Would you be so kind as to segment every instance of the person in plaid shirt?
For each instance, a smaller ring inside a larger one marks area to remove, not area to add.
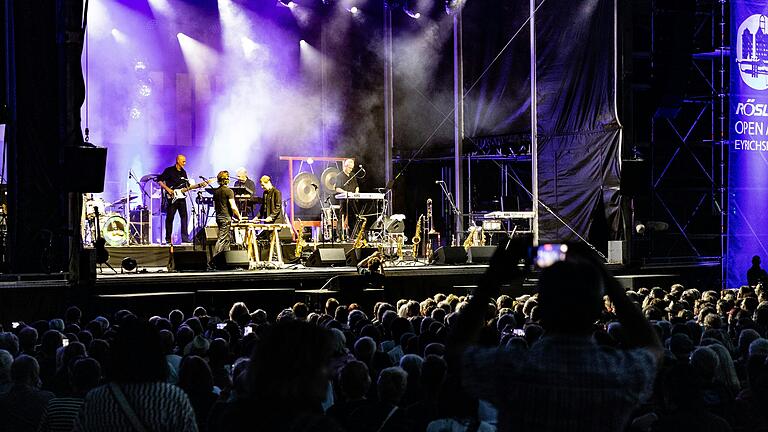
[[[566,259],[555,263],[543,270],[538,285],[538,305],[545,335],[528,349],[516,344],[495,348],[478,347],[474,345],[482,328],[489,298],[498,296],[499,286],[507,280],[527,249],[523,240],[515,239],[497,251],[486,274],[472,299],[462,312],[451,339],[449,356],[453,373],[458,377],[464,391],[477,398],[489,401],[498,409],[498,427],[500,431],[624,431],[634,409],[651,394],[657,366],[663,350],[655,332],[636,306],[627,297],[623,288],[589,252],[570,245]],[[626,333],[626,343],[621,349],[599,346],[592,337],[593,326],[600,316],[604,295],[608,296],[614,305],[618,319]]]

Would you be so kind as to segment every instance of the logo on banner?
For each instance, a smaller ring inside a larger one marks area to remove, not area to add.
[[[738,29],[737,36],[736,52],[730,55],[736,55],[736,61],[742,79],[744,83],[753,89],[758,90],[764,90],[768,89],[768,29],[767,31],[768,18],[764,15],[758,14],[754,14],[745,19],[740,25]]]

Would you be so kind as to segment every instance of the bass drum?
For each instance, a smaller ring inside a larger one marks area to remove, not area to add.
[[[124,217],[116,213],[111,213],[102,218],[101,229],[101,235],[105,238],[107,246],[123,246],[128,244],[129,236],[129,227]]]

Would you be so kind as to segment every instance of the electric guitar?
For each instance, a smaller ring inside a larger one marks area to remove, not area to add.
[[[187,193],[192,190],[204,187],[208,185],[217,179],[215,178],[210,178],[200,183],[194,184],[187,187],[176,189],[172,189],[173,193],[165,191],[165,198],[169,204],[173,204],[179,200],[186,199]]]

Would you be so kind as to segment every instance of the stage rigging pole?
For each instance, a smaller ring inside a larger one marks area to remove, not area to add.
[[[454,137],[454,183],[455,203],[458,213],[454,215],[455,219],[455,237],[458,245],[462,243],[463,227],[464,195],[463,191],[464,177],[462,156],[463,152],[464,126],[464,109],[463,102],[464,98],[463,65],[462,22],[462,15],[463,3],[460,2],[453,15],[454,63],[454,112],[455,116]]]
[[[530,89],[531,105],[531,155],[532,165],[531,169],[532,181],[532,198],[534,217],[532,226],[533,240],[534,245],[538,245],[539,241],[539,204],[538,181],[538,171],[537,108],[536,51],[535,16],[536,4],[536,0],[530,0],[530,81],[531,85]]]
[[[393,51],[392,28],[392,15],[391,6],[388,0],[384,0],[384,25],[383,25],[385,57],[384,72],[384,89],[385,143],[384,141],[385,150],[384,154],[385,166],[384,172],[385,176],[385,183],[390,200],[389,214],[394,206],[391,190],[393,181],[393,162],[392,158],[394,134],[393,93]]]

